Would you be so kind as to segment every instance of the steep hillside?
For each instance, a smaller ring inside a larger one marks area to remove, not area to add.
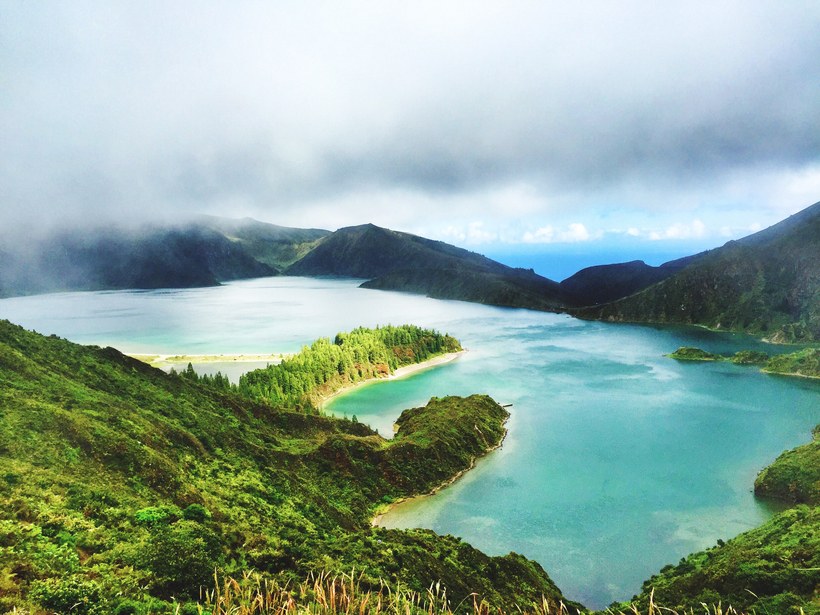
[[[278,409],[149,367],[110,348],[82,347],[54,337],[44,337],[0,320],[0,502],[0,611],[95,613],[171,613],[170,597],[181,601],[199,596],[200,585],[212,586],[214,570],[239,577],[254,569],[284,580],[302,580],[310,571],[362,574],[362,584],[379,587],[381,578],[421,592],[440,580],[456,603],[474,591],[499,606],[532,605],[544,594],[552,603],[561,596],[541,567],[515,554],[490,558],[454,537],[440,537],[428,531],[396,531],[370,527],[370,518],[381,504],[431,488],[501,441],[507,412],[486,396],[438,399],[400,419],[401,428],[393,441],[386,441],[360,423]]]
[[[617,321],[686,323],[763,335],[779,342],[820,340],[820,202],[774,226],[738,241],[732,241],[720,248],[701,254],[680,272],[634,295],[602,306],[570,311],[581,317]]]
[[[306,229],[286,227],[260,222],[247,217],[240,220],[207,216],[202,216],[201,223],[205,226],[217,231],[243,248],[245,252],[258,261],[280,271],[286,268],[304,256],[315,247],[319,240],[329,235],[330,231],[318,229]]]
[[[310,253],[285,271],[289,275],[354,277],[368,279],[362,287],[386,290],[395,290],[423,294],[437,298],[458,299],[495,305],[523,307],[537,309],[555,309],[565,304],[566,298],[557,283],[537,275],[530,270],[514,269],[480,255],[445,243],[382,228],[370,224],[340,229],[320,242]]]
[[[84,231],[62,232],[23,244],[19,240],[6,250],[12,255],[0,265],[0,296],[70,290],[87,290],[210,286],[222,281],[271,275],[275,273],[273,269],[249,256],[242,248],[214,230],[193,225],[163,227],[151,226],[138,229],[114,228],[96,228]]]

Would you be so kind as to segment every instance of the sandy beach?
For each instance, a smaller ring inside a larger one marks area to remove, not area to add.
[[[180,355],[158,354],[132,354],[126,353],[131,357],[149,364],[155,367],[162,367],[175,366],[179,364],[187,365],[187,363],[198,364],[210,363],[241,362],[267,362],[273,364],[279,363],[285,358],[292,355],[282,353],[272,354],[230,354],[208,355]]]
[[[326,396],[323,396],[319,402],[319,407],[324,408],[329,401],[349,392],[361,386],[367,385],[372,383],[396,379],[404,378],[421,371],[448,363],[460,357],[466,350],[437,356],[420,363],[404,366],[398,369],[392,374],[388,376],[380,378],[372,378],[354,383],[348,384]]]

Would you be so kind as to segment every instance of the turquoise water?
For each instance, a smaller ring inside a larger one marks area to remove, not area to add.
[[[658,328],[586,322],[559,315],[488,307],[356,288],[356,282],[269,277],[207,289],[131,292],[72,293],[0,300],[0,316],[47,334],[54,333],[82,343],[110,345],[132,352],[207,354],[291,352],[318,337],[364,325],[413,323],[449,332],[461,339],[468,352],[453,362],[403,379],[363,386],[335,400],[328,409],[369,423],[387,436],[401,409],[424,404],[432,396],[486,392],[502,403],[513,403],[505,444],[454,485],[431,498],[419,498],[395,508],[383,520],[390,528],[419,526],[457,535],[492,555],[516,551],[539,561],[568,596],[596,608],[633,595],[653,572],[687,554],[761,523],[772,513],[750,493],[755,474],[783,450],[809,440],[811,427],[820,421],[820,382],[762,375],[754,369],[725,364],[680,363],[662,356],[682,345],[696,345],[717,353],[757,347],[779,351],[746,337],[688,328]]]

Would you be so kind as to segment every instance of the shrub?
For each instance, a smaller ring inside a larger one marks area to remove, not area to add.
[[[199,522],[203,522],[210,518],[210,514],[206,508],[199,504],[191,504],[182,511],[182,517],[187,520]]]
[[[172,523],[180,518],[180,512],[178,508],[174,506],[163,506],[155,507],[151,506],[138,510],[134,515],[135,520],[138,524],[150,526],[166,524]]]
[[[95,583],[74,577],[60,579],[54,578],[33,582],[29,597],[50,612],[94,615],[107,611],[101,603],[100,587]]]
[[[184,520],[169,526],[162,527],[151,537],[145,553],[145,565],[154,575],[153,590],[162,597],[175,596],[198,597],[200,586],[211,586],[215,569],[221,564],[222,549],[218,538],[211,530],[196,522]]]

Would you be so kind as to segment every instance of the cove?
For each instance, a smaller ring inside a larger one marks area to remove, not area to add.
[[[763,522],[772,511],[750,493],[755,473],[785,449],[809,440],[811,428],[820,421],[820,382],[763,375],[754,369],[728,364],[679,363],[662,356],[685,344],[716,352],[753,348],[780,351],[747,337],[690,328],[666,328],[586,322],[559,315],[491,307],[355,288],[357,281],[267,278],[202,289],[57,294],[0,300],[0,317],[47,334],[55,333],[77,342],[114,346],[128,352],[206,354],[293,352],[314,339],[359,326],[411,323],[452,333],[469,351],[454,362],[405,378],[361,387],[333,400],[327,409],[370,423],[386,436],[401,409],[426,403],[432,395],[487,393],[503,404],[513,403],[506,443],[455,484],[431,498],[420,498],[394,508],[382,521],[390,527],[420,526],[456,535],[493,555],[516,551],[538,561],[568,596],[594,608],[633,596],[644,580],[664,565]]]

